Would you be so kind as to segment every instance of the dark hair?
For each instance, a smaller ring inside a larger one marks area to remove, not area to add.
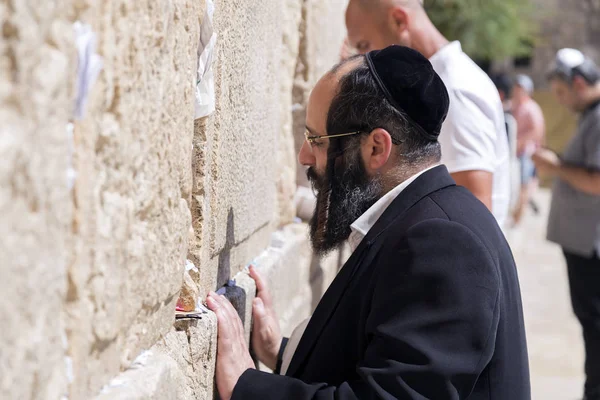
[[[506,74],[502,73],[499,73],[493,76],[492,75],[492,80],[498,90],[503,92],[506,98],[512,98],[513,83],[512,79]]]
[[[333,68],[331,73],[336,74],[343,65],[360,60],[359,65],[346,74],[340,79],[338,91],[332,100],[327,119],[327,134],[334,134],[358,131],[369,134],[373,129],[382,128],[389,132],[395,145],[400,146],[401,162],[415,164],[429,162],[438,162],[441,158],[441,147],[437,140],[431,140],[423,136],[413,122],[409,121],[405,113],[394,108],[386,98],[375,80],[366,63],[364,56],[359,55],[350,58]],[[340,145],[349,144],[359,141],[361,135],[339,138]]]

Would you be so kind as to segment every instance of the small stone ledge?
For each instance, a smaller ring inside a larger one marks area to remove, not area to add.
[[[150,399],[154,400],[189,399],[209,400],[213,398],[217,335],[217,324],[215,314],[209,312],[200,319],[179,320],[175,322],[173,328],[156,343],[150,350],[141,354],[130,367],[107,384],[95,400],[135,400]],[[275,306],[282,323],[282,330],[286,333],[309,315],[311,307],[310,270],[312,254],[308,240],[307,227],[303,224],[289,224],[273,234],[271,245],[252,261],[270,286]],[[245,301],[241,310],[245,321],[246,341],[250,339],[252,304],[256,291],[254,282],[245,270],[233,277],[237,285],[245,291]]]
[[[175,400],[184,398],[180,392],[185,388],[185,381],[175,361],[167,355],[150,351],[146,351],[140,355],[129,369],[122,373],[103,388],[101,392],[96,398],[96,400]]]

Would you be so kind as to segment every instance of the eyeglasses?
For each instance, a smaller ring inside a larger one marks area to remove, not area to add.
[[[305,129],[305,136],[306,140],[309,144],[313,144],[317,141],[316,140],[328,138],[332,138],[348,136],[354,135],[362,133],[362,131],[358,131],[340,134],[328,135],[311,135],[309,131]]]

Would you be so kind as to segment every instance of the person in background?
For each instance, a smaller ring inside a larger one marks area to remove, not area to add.
[[[531,97],[534,90],[534,84],[530,77],[523,75],[517,75],[513,91],[512,106],[512,113],[516,120],[517,124],[517,155],[519,159],[521,171],[521,184],[519,200],[513,214],[513,219],[516,225],[520,222],[526,206],[530,204],[535,212],[539,209],[531,197],[536,188],[538,183],[536,176],[535,166],[530,157],[543,145],[545,137],[545,121],[541,108]]]
[[[561,104],[571,110],[580,113],[579,125],[575,134],[560,157],[548,149],[539,149],[532,157],[540,173],[555,178],[548,227],[548,239],[562,247],[566,259],[572,305],[574,312],[582,326],[586,357],[585,366],[586,379],[585,388],[585,400],[600,400],[600,394],[600,70],[594,62],[575,49],[563,49],[558,52],[549,76],[552,92]]]
[[[500,73],[493,76],[492,80],[498,91],[503,107],[504,112],[510,114],[512,113],[512,103],[513,81],[506,73]]]
[[[507,74],[501,73],[491,77],[497,89],[503,105],[506,131],[509,143],[510,165],[510,211],[514,212],[518,205],[520,200],[521,178],[521,172],[520,163],[517,154],[517,123],[512,113],[512,100],[513,81]]]
[[[395,44],[399,44],[415,49],[428,58],[448,89],[450,100],[450,109],[439,139],[442,149],[442,161],[448,168],[455,181],[468,189],[491,210],[502,227],[509,214],[510,190],[510,164],[508,142],[505,129],[502,105],[497,91],[489,77],[463,52],[459,41],[449,42],[431,22],[421,0],[350,0],[346,13],[346,24],[350,44],[361,54]]]

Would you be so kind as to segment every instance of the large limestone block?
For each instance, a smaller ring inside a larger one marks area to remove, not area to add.
[[[282,57],[282,45],[285,28],[287,48],[293,52],[295,38],[286,21],[298,21],[298,11],[281,4],[280,0],[262,0],[250,2],[238,0],[224,0],[215,3],[214,23],[218,38],[215,62],[216,78],[216,110],[213,116],[197,124],[194,142],[194,162],[197,175],[194,181],[194,208],[195,218],[197,242],[193,256],[202,272],[216,257],[229,258],[230,267],[223,267],[219,260],[221,272],[217,278],[205,272],[207,286],[213,288],[222,284],[237,272],[251,259],[252,253],[239,254],[239,259],[234,259],[235,250],[253,237],[259,249],[268,246],[269,235],[279,223],[278,204],[287,209],[293,206],[293,202],[278,201],[278,184],[281,191],[293,195],[294,190],[289,188],[289,176],[293,175],[292,151],[289,136],[282,132],[281,80],[286,79],[289,87],[292,78],[283,74],[281,66],[287,56]],[[286,220],[292,219],[293,212],[285,211]]]
[[[70,226],[73,207],[67,181],[70,142],[66,126],[72,110],[74,58],[71,22],[62,9],[68,2],[44,2],[9,0],[0,4],[0,115],[0,319],[2,326],[0,337],[0,399],[57,399],[66,393],[69,371],[66,355],[65,326],[61,309],[66,290],[67,252],[66,245],[71,235]]]
[[[175,323],[174,328],[163,337],[148,351],[142,353],[127,370],[115,377],[101,391],[95,400],[124,399],[132,400],[152,399],[161,400],[165,399],[188,400],[211,400],[215,392],[214,379],[217,342],[217,323],[215,314],[208,312],[199,319],[190,319],[180,320]]]
[[[310,267],[312,254],[308,240],[306,224],[289,224],[273,234],[273,238],[270,247],[255,259],[254,264],[265,279],[268,285],[272,295],[276,313],[280,320],[282,328],[284,334],[289,334],[294,327],[305,318],[309,316],[311,309]]]
[[[124,0],[94,1],[78,2],[79,19],[89,22],[98,34],[98,51],[104,59],[104,67],[97,83],[92,89],[86,117],[75,125],[75,165],[78,175],[74,191],[75,214],[73,222],[74,239],[70,245],[67,305],[66,309],[69,353],[73,361],[74,380],[70,390],[70,399],[82,399],[95,392],[120,370],[127,367],[143,349],[150,348],[160,336],[169,330],[174,320],[174,309],[181,286],[186,257],[191,219],[188,203],[191,195],[191,164],[194,105],[194,90],[201,2],[182,0],[149,0],[134,2]]]
[[[319,79],[340,60],[340,51],[346,32],[344,17],[348,0],[323,1],[319,0],[305,0],[304,5],[300,49],[298,56],[293,94],[293,128],[296,152],[298,152],[304,140],[304,136],[306,112],[306,106],[311,90]],[[309,186],[304,167],[297,167],[297,181],[299,185]]]
[[[305,34],[306,46],[306,57],[309,64],[309,70],[308,72],[309,82],[315,82],[334,65],[339,62],[340,52],[341,46],[346,35],[345,20],[345,11],[347,6],[348,0],[333,0],[329,1],[313,0],[307,0],[306,5],[307,9],[306,14],[306,30]]]
[[[293,101],[292,91],[293,89],[296,66],[300,50],[302,15],[302,2],[297,0],[286,0],[283,5],[283,21],[281,65],[279,71],[280,97],[281,127],[278,137],[279,141],[278,158],[278,169],[277,192],[278,208],[275,217],[278,221],[280,226],[292,222],[295,216],[294,195],[296,189],[295,180],[297,161],[293,133],[293,117],[292,113]]]
[[[214,140],[212,149],[216,152],[209,167],[212,178],[209,188],[213,193],[211,199],[211,220],[209,224],[210,248],[214,255],[229,244],[235,245],[245,240],[262,227],[270,223],[273,215],[271,211],[276,205],[276,193],[274,183],[277,176],[277,134],[281,126],[277,101],[279,97],[277,82],[273,78],[278,75],[281,34],[281,2],[277,0],[260,0],[249,2],[241,0],[227,0],[215,2],[215,28],[219,36],[216,60],[217,65],[216,88],[217,109],[207,135]]]
[[[262,249],[268,245],[271,232],[280,224],[290,222],[295,214],[293,202],[295,165],[295,158],[291,133],[290,107],[295,60],[298,51],[299,33],[297,28],[301,14],[300,0],[262,0],[250,2],[238,0],[227,0],[215,2],[214,24],[218,39],[215,61],[216,99],[216,110],[213,116],[195,122],[193,166],[194,174],[192,209],[195,237],[191,246],[190,258],[199,268],[201,293],[216,289],[242,269],[256,255],[256,249]]]
[[[186,382],[176,362],[167,355],[151,350],[142,354],[129,369],[112,380],[109,384],[105,386],[95,400],[169,400],[192,399],[185,395]]]
[[[185,383],[184,388],[185,394],[183,398],[189,399],[208,400],[213,398],[215,365],[217,345],[217,323],[216,316],[210,312],[202,316],[202,320],[188,320],[178,321],[175,325],[177,331],[168,335],[164,340],[156,345],[176,360],[180,369],[185,377]],[[182,333],[185,341],[173,341],[169,336],[177,335],[181,338]]]
[[[214,379],[217,344],[217,322],[215,314],[208,312],[199,319],[178,320],[170,331],[166,334],[147,352],[143,352],[129,369],[112,379],[102,390],[96,400],[121,399],[144,399],[211,400],[215,394]],[[306,226],[302,224],[291,224],[274,233],[270,246],[255,260],[255,264],[270,285],[276,309],[279,314],[283,333],[288,336],[294,328],[309,315],[311,307],[310,285],[309,280],[311,254],[306,233]],[[250,343],[252,304],[256,291],[255,284],[245,270],[233,276],[237,286],[243,290],[243,300],[232,298],[232,302],[236,307],[244,322],[246,341]]]

